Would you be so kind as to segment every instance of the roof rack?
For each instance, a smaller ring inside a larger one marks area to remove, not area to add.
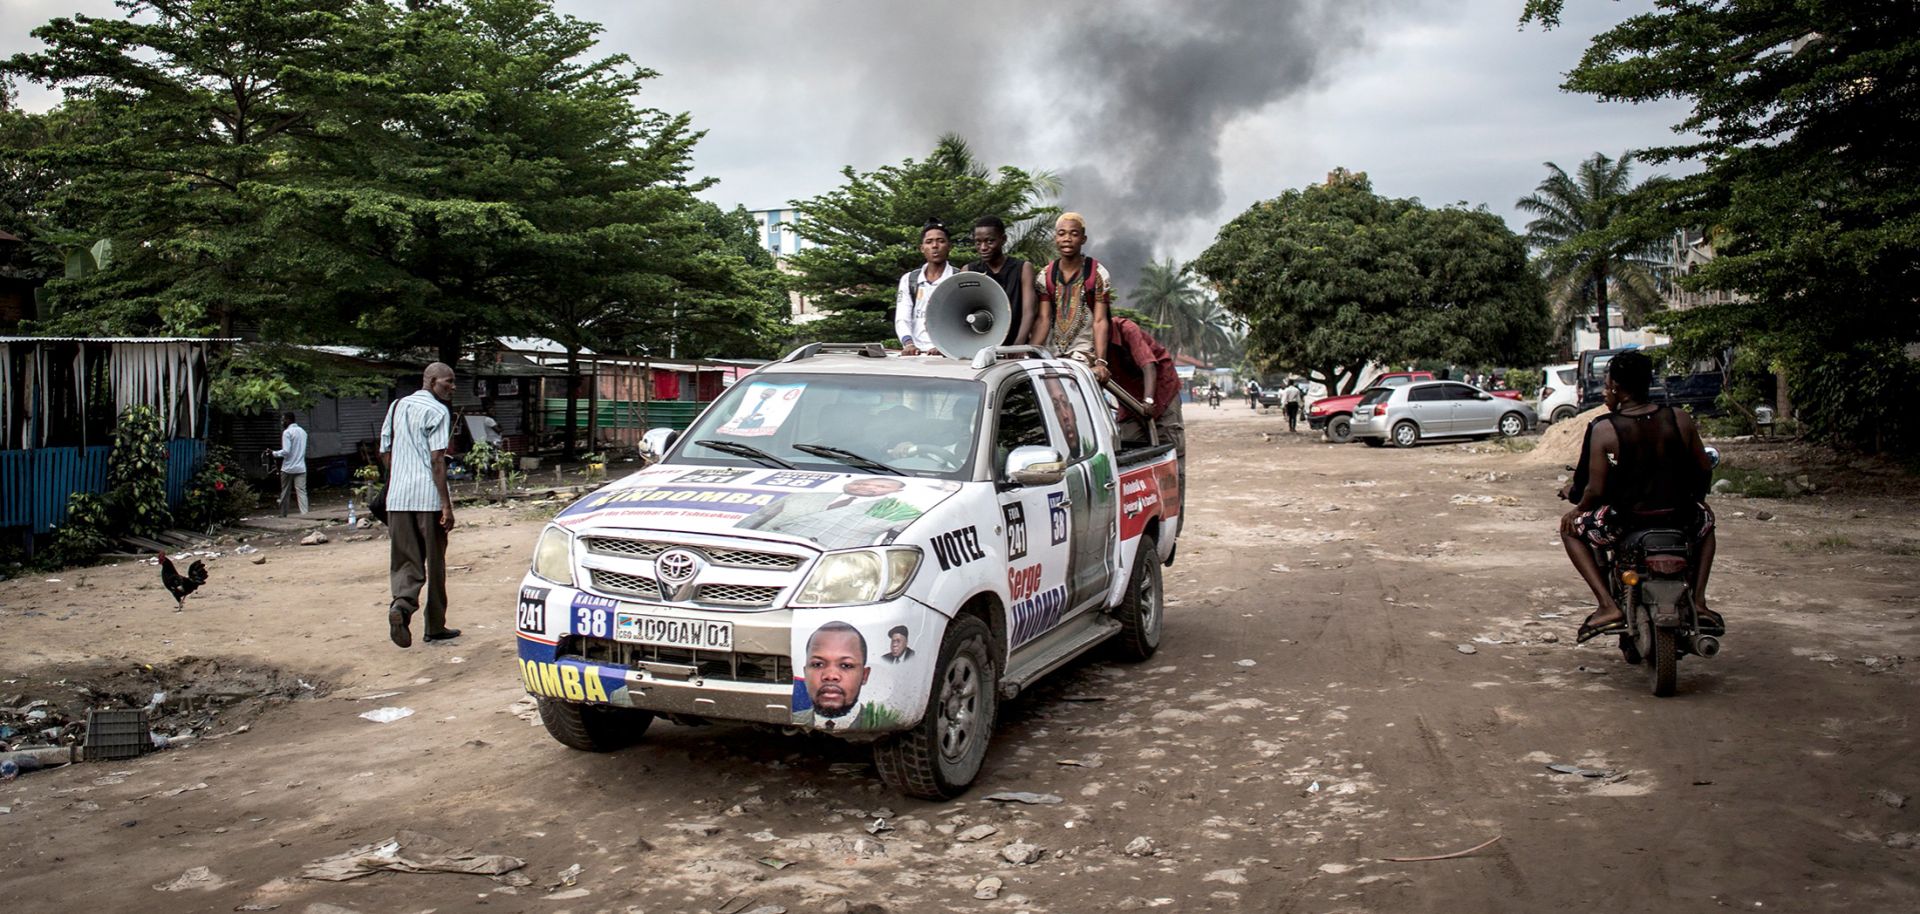
[[[886,358],[889,352],[882,343],[831,343],[815,342],[798,347],[779,361],[784,362],[793,362],[810,358],[823,353],[841,352],[854,354],[867,358]]]
[[[977,370],[987,368],[999,360],[1009,358],[1035,358],[1050,359],[1055,357],[1051,351],[1042,347],[1027,345],[987,347],[977,351],[970,366]]]

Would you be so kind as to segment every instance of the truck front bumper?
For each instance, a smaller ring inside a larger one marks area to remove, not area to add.
[[[1322,430],[1329,424],[1330,416],[1316,416],[1310,415],[1305,417],[1310,429],[1317,431]]]

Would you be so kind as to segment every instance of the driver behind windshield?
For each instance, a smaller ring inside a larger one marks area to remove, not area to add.
[[[1607,368],[1603,395],[1611,413],[1594,420],[1588,427],[1579,466],[1561,496],[1576,503],[1561,519],[1560,532],[1570,559],[1592,591],[1599,606],[1579,627],[1576,643],[1627,630],[1625,615],[1613,598],[1596,552],[1633,531],[1658,526],[1691,531],[1696,545],[1692,599],[1701,635],[1724,635],[1724,619],[1707,608],[1705,591],[1716,547],[1713,512],[1704,504],[1712,466],[1691,415],[1650,401],[1653,361],[1644,353],[1629,350],[1614,357]]]

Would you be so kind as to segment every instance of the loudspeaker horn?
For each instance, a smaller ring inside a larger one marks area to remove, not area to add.
[[[930,341],[942,355],[968,360],[983,349],[1000,345],[1008,334],[1011,317],[1010,303],[1002,287],[986,274],[961,272],[936,287],[927,302],[926,325]]]

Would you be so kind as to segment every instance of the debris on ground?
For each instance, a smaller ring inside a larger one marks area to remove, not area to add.
[[[999,877],[989,876],[979,881],[976,885],[974,891],[974,898],[980,900],[992,900],[998,897],[1003,887],[1003,882]]]
[[[1906,805],[1908,797],[1886,788],[1881,788],[1875,792],[1873,796],[1876,801],[1889,807],[1897,809],[1902,808]]]
[[[989,795],[984,799],[995,802],[1016,803],[1032,805],[1052,805],[1064,802],[1063,798],[1057,795],[1015,791],[1004,791]]]
[[[413,709],[406,707],[384,707],[362,713],[357,716],[377,723],[390,723],[415,714]]]
[[[321,545],[329,542],[330,538],[323,532],[319,530],[315,530],[304,537],[299,541],[301,545],[306,546]]]
[[[1589,769],[1578,765],[1562,763],[1548,764],[1549,769],[1560,773],[1576,775],[1588,778],[1601,778],[1611,776],[1614,772],[1604,769]]]
[[[323,695],[328,690],[325,682],[309,683],[284,670],[211,659],[187,658],[162,663],[120,661],[79,668],[68,667],[58,680],[28,678],[9,683],[0,698],[0,752],[33,748],[74,746],[86,742],[88,711],[145,709],[155,745],[178,746],[221,725],[245,722],[269,705]]]
[[[1467,856],[1486,848],[1499,841],[1501,837],[1497,835],[1493,838],[1476,846],[1464,850],[1443,854],[1427,856],[1399,857],[1386,857],[1381,859],[1391,862],[1428,862],[1455,859]]]
[[[308,864],[300,873],[303,878],[324,881],[346,881],[385,871],[412,873],[453,873],[502,877],[525,866],[525,861],[515,857],[497,854],[477,854],[469,849],[456,847],[438,837],[411,831],[400,831],[396,836],[385,841],[361,846],[341,854]],[[525,877],[503,880],[513,884],[526,885]]]
[[[1132,857],[1147,857],[1154,856],[1157,851],[1156,845],[1150,837],[1144,836],[1139,836],[1132,839],[1124,848],[1124,853]]]
[[[227,885],[227,880],[211,872],[208,867],[198,866],[188,870],[170,882],[153,885],[154,890],[164,892],[199,891],[212,891]]]
[[[1021,842],[1017,842],[1003,847],[1000,852],[1000,856],[1008,862],[1017,865],[1027,865],[1039,860],[1045,855],[1045,850],[1039,846]]]

